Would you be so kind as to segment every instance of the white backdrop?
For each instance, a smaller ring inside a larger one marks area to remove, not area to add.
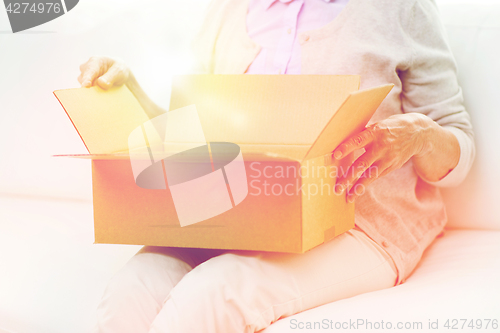
[[[65,15],[45,24],[13,35],[2,3],[0,10],[0,193],[36,195],[91,200],[91,177],[89,161],[65,158],[53,158],[52,154],[73,153],[86,153],[86,149],[61,106],[52,94],[54,90],[78,87],[79,65],[93,55],[108,55],[121,58],[128,63],[145,90],[160,105],[168,109],[171,75],[185,72],[190,64],[189,52],[190,40],[197,31],[208,1],[202,0],[167,1],[163,0],[81,0],[77,6]]]

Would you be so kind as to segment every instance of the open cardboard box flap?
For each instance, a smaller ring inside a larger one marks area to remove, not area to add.
[[[195,104],[207,142],[231,142],[240,145],[246,160],[289,160],[302,161],[330,153],[346,138],[362,130],[380,104],[392,88],[392,84],[359,91],[360,76],[350,75],[343,76],[333,75],[181,75],[173,78],[170,111]],[[125,85],[105,91],[97,87],[60,90],[54,92],[80,135],[90,154],[58,155],[94,159],[129,159],[128,140],[131,131],[150,120],[135,97]],[[179,150],[183,143],[166,142],[163,149]]]

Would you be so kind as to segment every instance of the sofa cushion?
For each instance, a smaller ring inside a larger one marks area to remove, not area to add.
[[[92,202],[67,200],[39,199],[29,197],[0,195],[0,332],[25,333],[59,333],[68,332],[77,333],[92,332],[97,305],[110,278],[139,250],[141,246],[93,244]]]
[[[462,319],[468,319],[467,326],[473,318],[475,326],[477,319],[482,319],[483,329],[467,327],[459,332],[492,331],[492,318],[500,322],[500,289],[497,284],[500,279],[500,231],[472,230],[450,230],[443,237],[436,240],[426,252],[421,262],[415,271],[404,284],[388,289],[365,294],[335,302],[282,319],[261,332],[264,333],[279,333],[299,331],[316,332],[332,331],[353,332],[415,331],[422,332],[443,332],[449,330],[444,326],[449,319],[450,331],[455,318],[461,329]],[[318,322],[323,325],[325,321],[341,322],[364,320],[376,325],[383,320],[385,325],[390,322],[393,329],[379,329],[362,326],[347,326],[347,329],[299,329],[299,323]],[[395,330],[399,321],[404,325],[418,323],[422,323],[421,328]],[[429,329],[429,321],[434,323],[438,320],[439,329]],[[488,330],[485,330],[486,319],[490,319]]]
[[[467,179],[457,188],[443,189],[442,192],[445,198],[449,219],[448,226],[454,228],[467,228],[500,229],[500,206],[497,201],[500,196],[500,158],[500,94],[499,90],[500,68],[500,4],[490,1],[469,0],[465,2],[443,1],[438,2],[442,18],[448,34],[449,42],[457,62],[459,73],[459,82],[463,89],[465,104],[471,117],[475,132],[476,150],[476,160]]]

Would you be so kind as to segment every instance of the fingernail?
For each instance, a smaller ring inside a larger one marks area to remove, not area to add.
[[[337,184],[336,186],[335,184],[335,193],[338,195],[342,194],[342,190],[343,188],[341,184]]]
[[[339,192],[338,193],[339,195],[343,193],[344,193],[344,192],[347,188],[348,186],[346,184],[342,184],[342,183],[338,185]]]
[[[334,156],[336,159],[340,159],[342,157],[342,153],[340,151],[336,151],[334,154]]]
[[[348,197],[348,201],[349,203],[353,203],[355,200],[355,196],[353,195],[349,195]]]

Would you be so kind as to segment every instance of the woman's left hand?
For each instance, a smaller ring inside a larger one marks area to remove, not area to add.
[[[428,133],[432,127],[433,120],[422,114],[413,113],[395,115],[369,126],[362,132],[346,140],[333,151],[334,159],[341,160],[356,150],[364,148],[365,152],[354,161],[338,178],[336,188],[338,195],[347,189],[347,201],[352,202],[364,192],[365,187],[377,179],[401,167],[414,156],[424,154],[428,151],[427,138]]]

